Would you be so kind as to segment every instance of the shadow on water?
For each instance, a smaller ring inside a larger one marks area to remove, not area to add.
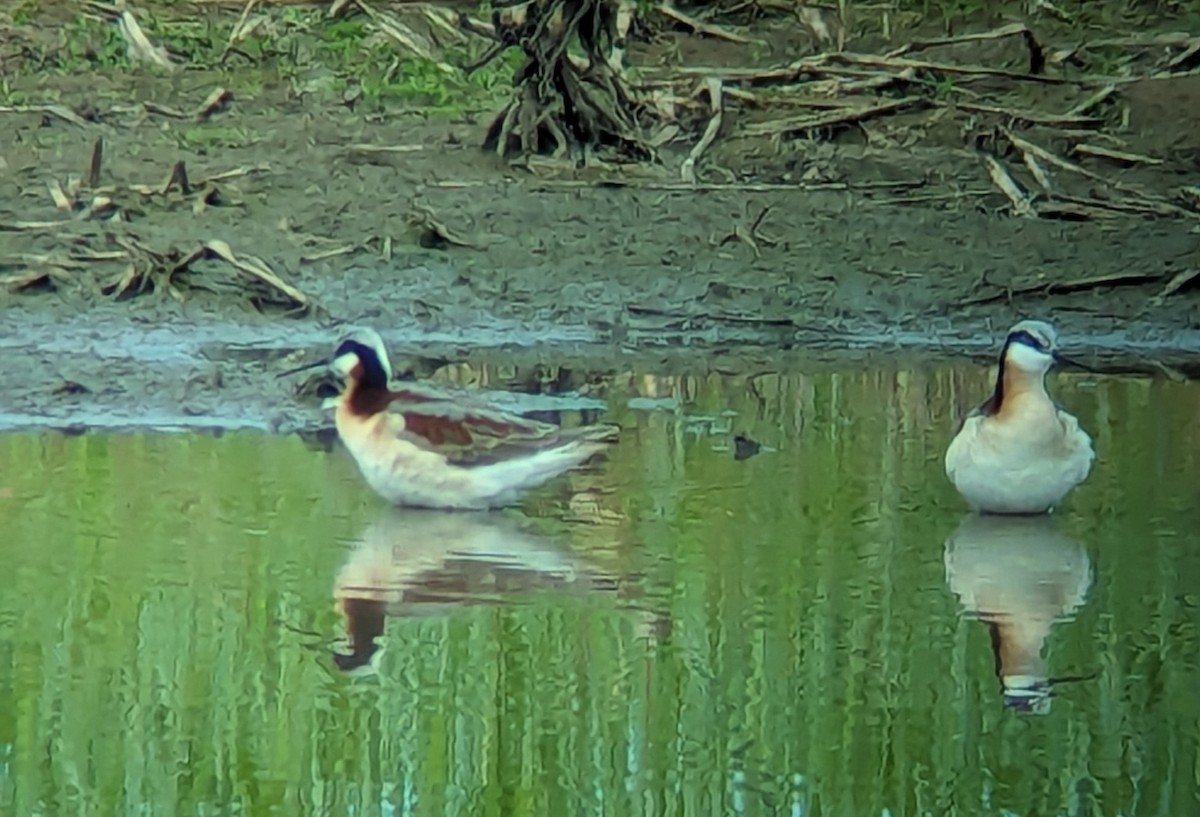
[[[1049,519],[973,518],[945,478],[942,458],[957,418],[992,386],[986,366],[691,376],[624,370],[570,383],[608,405],[602,418],[622,425],[621,441],[594,467],[563,476],[504,513],[464,515],[385,510],[340,446],[269,434],[0,434],[0,814],[326,814],[915,815],[1177,815],[1197,813],[1195,770],[1200,762],[1200,535],[1197,520],[1200,450],[1197,385],[1159,380],[1056,374],[1052,392],[1094,436],[1098,460],[1088,478]],[[513,381],[513,371],[453,372],[465,384],[497,387]]]

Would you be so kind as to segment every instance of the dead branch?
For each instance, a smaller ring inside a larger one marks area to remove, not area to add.
[[[55,116],[71,124],[83,127],[90,123],[66,106],[49,104],[43,105],[0,106],[0,113],[8,113],[23,114],[34,113]]]
[[[1044,282],[1016,287],[1006,287],[1002,291],[970,298],[959,303],[966,305],[973,305],[1011,299],[1020,295],[1037,294],[1043,296],[1076,293],[1104,287],[1137,286],[1163,279],[1163,273],[1119,272],[1060,282]]]
[[[1017,36],[1022,38],[1029,52],[1029,74],[1033,75],[1040,74],[1044,68],[1046,60],[1044,50],[1030,29],[1022,23],[1013,23],[993,30],[950,37],[911,42],[885,54],[886,59],[894,59],[910,53],[935,47],[974,42],[985,42]]]
[[[802,116],[751,124],[742,129],[743,134],[749,136],[775,136],[854,124],[866,119],[896,112],[903,109],[921,106],[927,104],[926,98],[916,96],[881,102],[877,104],[842,109],[814,116]]]
[[[736,43],[745,44],[753,42],[750,38],[737,34],[719,26],[707,23],[677,10],[667,3],[661,3],[653,8],[654,10],[673,21],[686,27],[697,34]]]
[[[716,138],[722,125],[724,110],[721,81],[714,79],[710,79],[705,82],[703,87],[709,98],[711,110],[711,115],[703,135],[690,152],[681,167],[681,176],[684,182],[696,182],[695,166],[700,157]]]
[[[1021,217],[1032,217],[1036,215],[1028,196],[1020,187],[1001,163],[991,156],[985,154],[983,158],[991,179],[996,186],[1010,202],[1014,214]]]

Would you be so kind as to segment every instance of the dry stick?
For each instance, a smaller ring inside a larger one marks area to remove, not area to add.
[[[406,153],[422,151],[428,149],[429,145],[421,144],[375,145],[364,143],[356,143],[348,146],[345,149],[347,153],[377,154],[398,153]]]
[[[1061,282],[1046,282],[1014,288],[1006,288],[1001,292],[976,297],[959,302],[963,305],[982,304],[1012,298],[1013,296],[1036,293],[1044,295],[1073,293],[1106,286],[1125,286],[1142,284],[1159,280],[1164,276],[1160,273],[1121,272],[1105,274],[1087,278]]]
[[[741,68],[681,67],[671,72],[676,75],[719,78],[726,82],[775,83],[796,80],[806,74],[817,74],[827,72],[828,55],[820,55],[808,59],[797,61],[783,67],[763,69]]]
[[[62,188],[61,184],[54,178],[47,182],[47,187],[57,209],[66,212],[70,212],[73,208],[73,200]]]
[[[65,225],[72,222],[67,221],[17,221],[13,222],[0,222],[0,232],[12,232],[33,231],[49,229],[60,229]]]
[[[355,4],[386,34],[415,55],[429,61],[446,73],[457,73],[457,69],[447,63],[436,58],[429,49],[418,41],[413,31],[385,13],[375,9],[364,0],[354,0]]]
[[[1027,153],[1022,153],[1023,162],[1034,178],[1044,191],[1051,194],[1054,190],[1054,186],[1048,174],[1033,154]]]
[[[722,84],[719,79],[712,78],[705,80],[704,86],[709,96],[712,113],[702,137],[693,148],[681,166],[681,177],[684,182],[691,183],[696,183],[695,168],[696,163],[700,157],[716,138],[722,125],[724,107],[722,95]]]
[[[488,180],[449,180],[428,182],[426,186],[441,189],[466,189],[520,185],[537,192],[573,191],[583,189],[624,189],[644,191],[677,192],[741,192],[752,193],[886,190],[916,189],[927,184],[927,179],[854,183],[835,182],[806,184],[758,183],[691,183],[624,179],[594,180],[551,180],[528,183],[512,181],[498,183]]]
[[[1168,62],[1165,66],[1166,71],[1172,71],[1193,61],[1200,52],[1200,37],[1193,40],[1189,46],[1184,51]]]
[[[940,201],[952,201],[993,195],[995,191],[991,188],[975,190],[966,190],[941,193],[934,193],[909,196],[899,196],[890,198],[872,199],[873,203],[884,205],[911,204]]]
[[[1200,217],[1200,215],[1145,193],[1137,189],[1109,179],[1102,175],[1089,170],[1079,165],[1059,157],[1045,149],[1021,137],[1017,136],[1006,128],[1002,131],[1011,144],[1023,152],[1028,152],[1048,163],[1061,169],[1076,173],[1103,184],[1111,188],[1135,197],[1138,204],[1163,212],[1186,215],[1193,218]]]
[[[179,119],[187,118],[187,114],[181,110],[149,101],[140,102],[140,107],[146,114],[156,114]]]
[[[718,26],[706,23],[688,15],[678,11],[666,3],[662,3],[654,8],[660,13],[669,18],[690,28],[694,33],[741,44],[750,44],[752,40],[743,36],[736,34]]]
[[[1036,214],[1027,195],[1022,190],[1006,169],[994,157],[984,154],[983,158],[992,181],[1011,203],[1014,214],[1023,217],[1034,217]]]
[[[889,59],[900,57],[905,54],[934,47],[974,42],[990,41],[1019,35],[1032,39],[1032,33],[1028,27],[1021,23],[1013,23],[1002,27],[988,31],[949,37],[914,41],[886,53],[885,57]]]
[[[218,60],[218,63],[224,63],[229,53],[235,46],[239,40],[244,26],[250,14],[260,0],[247,0],[237,21],[231,32],[228,40]]]
[[[172,70],[178,67],[169,57],[163,49],[154,45],[149,39],[141,28],[131,11],[127,9],[122,9],[117,16],[118,27],[129,48],[130,55],[140,59],[160,66]]]
[[[1055,203],[1074,204],[1081,208],[1088,208],[1119,213],[1125,213],[1144,216],[1148,214],[1168,216],[1178,214],[1173,205],[1161,204],[1157,202],[1136,200],[1132,203],[1086,197],[1079,197],[1055,192],[1054,197]]]
[[[200,123],[204,122],[221,109],[233,98],[233,93],[223,87],[218,87],[209,94],[197,110],[193,117],[195,122]]]
[[[1162,300],[1178,291],[1200,276],[1200,266],[1194,269],[1182,271],[1174,276],[1166,285],[1156,298],[1156,303],[1161,303]]]
[[[1009,108],[980,103],[958,101],[951,103],[943,102],[937,104],[941,107],[972,112],[993,114],[1008,117],[1013,120],[1034,124],[1058,127],[1075,127],[1084,128],[1100,126],[1104,122],[1100,118],[1079,115],[1073,111],[1063,114]]]
[[[252,257],[248,257],[244,260],[237,257],[227,243],[220,240],[214,239],[204,243],[203,248],[216,255],[245,274],[258,279],[282,292],[302,307],[311,307],[312,303],[308,296],[299,290],[282,280],[261,261]]]
[[[837,50],[844,50],[846,30],[839,14],[827,15],[825,11],[832,11],[827,7],[823,8],[816,5],[810,5],[802,0],[798,7],[794,6],[784,6],[789,11],[793,11],[801,23],[808,28],[822,45],[836,43]],[[830,31],[830,26],[827,21],[827,17],[832,20],[837,33],[835,37]]]
[[[1116,85],[1110,84],[1101,88],[1068,111],[1067,116],[1081,116],[1086,112],[1098,106],[1107,100],[1116,93]]]
[[[636,13],[636,5],[634,0],[618,0],[617,8],[614,25],[615,32],[614,43],[607,58],[608,65],[613,72],[621,77],[625,77],[625,56],[628,40],[628,32]]]
[[[891,100],[874,105],[856,108],[839,110],[820,115],[799,117],[751,124],[742,129],[742,134],[750,136],[779,135],[820,128],[852,124],[871,117],[892,113],[905,108],[926,104],[927,100],[922,97],[907,97],[897,100]]]
[[[33,113],[52,115],[72,124],[83,127],[89,124],[86,120],[65,106],[57,105],[23,105],[19,106],[0,106],[0,113],[28,114]]]
[[[1178,188],[1177,195],[1183,200],[1200,209],[1200,186],[1190,186],[1186,185]]]
[[[1047,0],[1032,0],[1032,6],[1039,10],[1043,10],[1062,21],[1072,25],[1076,24],[1076,19],[1070,14],[1059,8]]]
[[[128,253],[122,251],[95,251],[84,248],[63,256],[48,253],[44,254],[17,254],[0,260],[0,265],[16,263],[29,264],[51,264],[68,269],[81,269],[88,268],[91,263],[125,259]]]
[[[1168,32],[1166,33],[1147,36],[1112,38],[1092,41],[1085,44],[1092,47],[1109,47],[1142,48],[1169,46],[1184,46],[1196,39],[1194,34],[1183,32]]]
[[[1072,153],[1097,157],[1107,159],[1126,164],[1140,164],[1159,165],[1163,164],[1165,160],[1122,151],[1118,151],[1085,143],[1079,143],[1072,148]]]

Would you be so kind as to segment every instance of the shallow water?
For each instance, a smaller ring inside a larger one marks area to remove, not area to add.
[[[977,368],[729,378],[619,377],[605,396],[625,434],[607,461],[538,490],[516,512],[453,515],[387,510],[363,485],[345,454],[262,433],[0,436],[0,617],[0,814],[392,814],[1180,815],[1197,813],[1200,664],[1200,388],[1173,382],[1056,375],[1054,393],[1092,431],[1100,457],[1090,478],[1051,519],[992,523],[967,516],[940,468],[954,413],[986,392],[990,373]],[[731,433],[744,433],[766,447],[750,459],[736,459]],[[1051,695],[1003,696],[998,672]]]

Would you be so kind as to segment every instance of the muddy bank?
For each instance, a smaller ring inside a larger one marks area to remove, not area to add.
[[[13,138],[0,143],[0,372],[0,425],[312,428],[328,420],[273,375],[301,354],[322,354],[345,324],[380,329],[415,376],[459,362],[500,364],[493,386],[516,391],[559,391],[587,377],[552,378],[564,366],[578,373],[802,370],[812,366],[911,365],[959,357],[987,360],[1008,325],[1030,315],[1054,321],[1074,354],[1102,368],[1169,377],[1194,376],[1200,356],[1200,278],[1200,213],[1185,202],[1200,178],[1200,77],[1172,76],[1118,84],[1087,116],[1067,115],[1091,89],[1070,83],[980,82],[906,87],[922,104],[861,125],[780,138],[762,132],[780,108],[749,102],[735,109],[696,169],[698,184],[681,190],[679,163],[698,136],[684,127],[658,163],[620,165],[584,158],[512,165],[479,150],[488,111],[430,118],[402,111],[368,113],[319,93],[244,82],[228,107],[201,122],[164,115],[164,109],[193,110],[224,76],[194,69],[183,81],[144,74],[29,75],[11,87],[28,104],[5,109],[1,125]],[[715,48],[678,32],[634,49],[649,78],[671,61],[715,72],[781,64],[804,49],[783,23],[766,31],[767,50]],[[272,289],[217,258],[181,262],[214,240],[273,271],[309,299],[308,315],[290,316]],[[1012,67],[1026,58],[1020,38],[920,52],[934,59]],[[1028,205],[1079,201],[1078,220],[1023,214],[990,175],[985,155],[1028,188]],[[1020,139],[1073,159],[1079,169],[1031,161]],[[839,106],[819,95],[803,103],[827,111]],[[745,100],[762,89],[727,81]],[[1135,157],[1118,162],[1094,152],[1098,147]],[[1036,193],[1038,174],[1057,192]],[[102,190],[104,218],[92,217]]]
[[[282,322],[259,317],[233,322],[216,315],[133,320],[119,308],[107,307],[60,320],[36,310],[7,310],[0,318],[0,354],[5,388],[0,393],[0,429],[55,428],[63,430],[158,428],[220,431],[230,429],[315,433],[331,429],[332,418],[303,377],[277,378],[286,368],[327,354],[342,328],[310,320]],[[995,340],[968,327],[918,331],[861,322],[803,329],[772,327],[759,331],[718,325],[625,331],[620,340],[583,323],[571,327],[493,322],[438,332],[413,321],[393,329],[376,320],[392,350],[396,370],[402,378],[430,378],[489,391],[497,404],[521,412],[596,412],[631,395],[613,383],[636,381],[636,375],[729,374],[939,366],[954,363],[988,365],[995,351]],[[1117,328],[1106,332],[1072,333],[1065,339],[1072,354],[1102,372],[1173,378],[1200,376],[1200,331],[1131,332]]]

